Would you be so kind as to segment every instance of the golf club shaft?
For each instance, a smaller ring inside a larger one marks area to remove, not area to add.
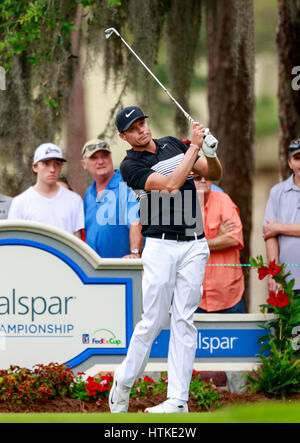
[[[105,31],[105,34],[107,39],[111,36],[113,32],[117,35],[126,46],[138,60],[154,79],[174,103],[183,113],[185,116],[190,122],[192,124],[195,122],[192,118],[183,108],[169,92],[165,87],[159,80],[152,72],[148,67],[141,59],[133,50],[127,42],[126,42],[115,28],[110,28]]]

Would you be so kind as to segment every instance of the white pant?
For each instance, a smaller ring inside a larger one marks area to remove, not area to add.
[[[144,268],[143,285],[143,313],[141,321],[136,325],[129,347],[127,355],[121,365],[117,368],[115,376],[119,384],[131,387],[144,370],[151,350],[152,343],[161,330],[168,326],[169,312],[172,305],[171,328],[168,362],[168,398],[175,398],[180,400],[187,401],[196,348],[196,329],[193,323],[193,315],[201,300],[205,265],[209,257],[209,249],[205,239],[181,242],[151,238],[147,238],[142,258]]]

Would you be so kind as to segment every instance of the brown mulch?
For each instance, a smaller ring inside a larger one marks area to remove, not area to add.
[[[64,397],[60,399],[52,400],[44,404],[21,405],[8,403],[0,402],[0,413],[26,413],[39,412],[43,413],[50,412],[65,412],[70,413],[79,412],[83,413],[92,412],[109,412],[108,399],[103,399],[99,405],[94,401],[86,402]],[[222,391],[221,407],[228,406],[235,404],[241,403],[243,404],[271,400],[262,393],[254,394],[245,393],[243,394],[235,394],[227,391]],[[138,412],[142,411],[147,407],[156,405],[167,399],[163,394],[154,394],[147,397],[136,398],[130,400],[129,412]],[[191,397],[189,400],[189,412],[201,412],[195,401]],[[300,395],[299,395],[288,398],[295,400],[300,400]]]

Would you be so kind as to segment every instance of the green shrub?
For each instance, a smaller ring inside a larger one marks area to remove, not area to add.
[[[287,397],[292,394],[300,392],[300,360],[293,359],[293,350],[290,342],[286,342],[285,350],[278,350],[274,342],[270,342],[270,356],[259,355],[262,361],[262,365],[252,375],[246,374],[245,376],[249,383],[249,392],[263,392],[270,397]]]
[[[193,375],[191,381],[190,388],[190,392],[194,397],[200,409],[204,409],[208,410],[212,408],[212,407],[216,408],[220,406],[221,395],[217,388],[214,384],[212,380],[208,381],[201,380],[200,373],[196,371],[193,371]]]
[[[7,370],[0,370],[0,401],[5,401],[22,404],[44,403],[51,399],[69,395],[72,381],[73,381],[73,374],[70,369],[63,365],[59,365],[51,362],[49,365],[35,365],[33,371],[17,366],[12,366]]]
[[[139,397],[143,397],[147,396],[151,394],[155,388],[155,384],[154,380],[147,376],[146,375],[143,379],[141,378],[135,381],[133,386],[131,390],[130,396],[133,398]]]
[[[112,374],[101,375],[103,376],[88,377],[86,381],[83,378],[84,373],[79,373],[74,377],[74,381],[72,385],[72,397],[83,401],[87,401],[94,400],[98,401],[104,398],[107,398],[112,385],[113,379]]]

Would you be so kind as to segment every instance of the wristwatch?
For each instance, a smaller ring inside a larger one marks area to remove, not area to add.
[[[140,252],[139,249],[135,248],[134,248],[129,252],[132,254],[139,254],[140,256]]]

